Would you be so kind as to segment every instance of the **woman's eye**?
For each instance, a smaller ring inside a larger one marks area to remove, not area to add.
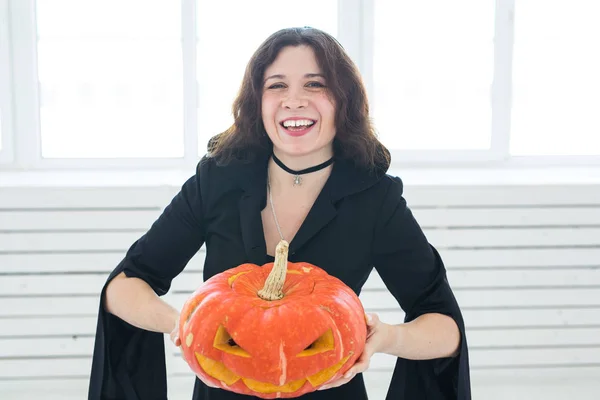
[[[324,88],[325,86],[323,83],[315,81],[316,82],[310,82],[306,84],[306,87],[311,88]],[[277,83],[269,86],[268,85],[268,89],[274,90],[277,89],[282,89],[286,88],[286,85],[282,83]]]

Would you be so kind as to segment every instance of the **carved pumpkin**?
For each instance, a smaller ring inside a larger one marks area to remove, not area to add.
[[[205,282],[186,302],[180,316],[180,334],[183,357],[195,373],[206,381],[233,392],[265,398],[287,398],[296,397],[315,390],[325,383],[342,376],[354,363],[364,349],[367,331],[364,310],[356,294],[342,282],[316,266],[306,263],[292,263],[287,261],[288,245],[284,240],[277,247],[275,262],[266,264],[262,267],[252,264],[243,264],[214,276]]]

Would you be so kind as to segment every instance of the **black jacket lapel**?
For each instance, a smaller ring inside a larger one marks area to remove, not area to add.
[[[259,196],[245,194],[240,198],[239,205],[240,221],[242,238],[246,254],[248,258],[248,262],[260,265],[264,264],[266,260],[266,246],[264,238],[264,234],[261,216],[261,202]]]
[[[261,159],[254,163],[241,165],[237,175],[239,185],[244,191],[239,201],[239,206],[240,224],[243,242],[246,254],[250,263],[261,265],[266,262],[266,246],[261,216],[261,211],[266,205],[266,160]]]
[[[349,195],[359,192],[374,184],[377,180],[381,178],[382,174],[371,174],[362,169],[358,168],[348,161],[342,160],[337,160],[334,164],[331,174],[314,204],[300,228],[298,232],[290,244],[290,252],[292,255],[332,221],[336,217],[338,201]]]
[[[381,174],[370,174],[363,170],[356,167],[348,161],[338,160],[334,163],[331,174],[302,225],[290,244],[290,255],[292,255],[304,245],[337,216],[336,202],[344,197],[368,188],[381,178]],[[240,186],[244,192],[239,201],[239,207],[241,231],[245,249],[249,262],[261,265],[266,262],[266,246],[261,216],[261,211],[266,205],[266,186],[268,157],[253,163],[241,165],[235,174]]]
[[[292,255],[305,244],[330,222],[334,219],[337,214],[337,210],[332,201],[330,191],[333,175],[332,171],[332,175],[326,183],[306,217],[304,221],[290,244],[290,255]]]

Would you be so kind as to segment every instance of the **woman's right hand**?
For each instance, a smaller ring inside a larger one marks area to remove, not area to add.
[[[176,347],[181,347],[181,340],[179,336],[179,318],[176,319],[175,328],[171,331],[170,336],[170,338],[173,343]],[[215,388],[219,388],[221,387],[215,385],[210,382],[207,381],[200,376],[196,375],[204,384],[210,387]],[[182,358],[186,363],[187,365],[187,361],[184,356],[183,352],[180,348],[180,353]]]
[[[171,341],[176,345],[174,346],[180,347],[181,343],[181,341],[179,337],[179,317],[178,315],[175,321],[175,326],[173,330],[171,331],[170,336]]]

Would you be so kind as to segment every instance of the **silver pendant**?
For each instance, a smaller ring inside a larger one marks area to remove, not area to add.
[[[294,179],[294,186],[298,186],[301,185],[302,181],[302,178],[298,175],[296,175]]]

